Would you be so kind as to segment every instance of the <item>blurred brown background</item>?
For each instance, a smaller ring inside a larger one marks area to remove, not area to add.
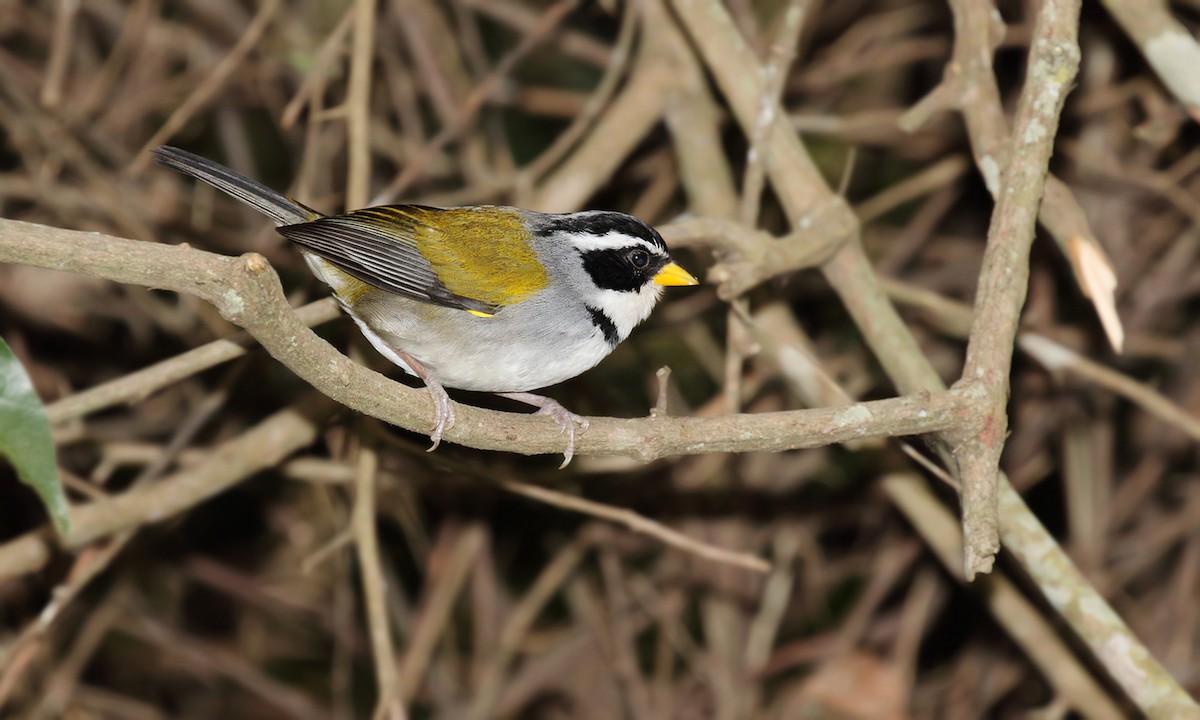
[[[426,455],[426,437],[340,411],[302,452],[179,516],[55,556],[34,572],[0,568],[0,716],[40,718],[370,717],[381,687],[365,601],[379,599],[395,650],[394,690],[410,718],[685,718],[1137,716],[1138,709],[1037,593],[1018,565],[1002,555],[1003,582],[963,586],[896,508],[898,482],[930,487],[957,516],[955,494],[888,441],[771,454],[701,455],[651,462],[584,456],[560,473],[557,458],[476,451],[449,443]],[[270,259],[295,305],[325,297],[295,252],[254,212],[147,162],[146,148],[166,141],[220,161],[327,213],[342,209],[354,183],[373,203],[512,204],[541,209],[607,208],[635,213],[689,246],[675,253],[698,276],[715,261],[738,273],[737,253],[719,240],[683,236],[683,222],[709,214],[735,218],[778,236],[792,228],[769,182],[758,204],[750,145],[670,10],[656,1],[400,0],[378,3],[370,30],[370,85],[355,91],[350,68],[365,39],[354,18],[371,4],[310,0],[0,0],[0,216],[230,254],[257,251]],[[1044,344],[1015,356],[1004,470],[1089,579],[1186,690],[1200,691],[1200,501],[1197,454],[1200,155],[1197,124],[1146,63],[1137,35],[1091,1],[1082,5],[1080,74],[1068,100],[1050,169],[1067,184],[1120,281],[1113,298],[1127,337],[1117,356],[1076,278],[1079,261],[1039,228],[1022,328],[1094,361],[1086,372],[1048,368]],[[749,48],[774,69],[781,102],[824,177],[857,212],[867,253],[925,353],[948,383],[957,379],[993,202],[960,114],[940,111],[909,133],[900,118],[941,81],[957,37],[952,9],[939,0],[729,0],[725,5]],[[579,414],[642,417],[661,394],[656,369],[671,367],[664,391],[672,415],[772,411],[897,394],[825,278],[800,270],[751,288],[732,311],[714,285],[674,295],[600,367],[548,392]],[[48,404],[237,332],[199,299],[63,273],[0,265],[0,328]],[[190,375],[148,396],[55,424],[60,464],[77,504],[192,469],[310,389],[263,352]],[[363,583],[350,528],[361,447],[377,454],[379,564],[387,591]],[[1014,111],[1038,2],[1001,2],[994,75],[1006,112]],[[594,514],[628,509],[702,543],[769,559],[768,575],[715,561]],[[36,498],[0,467],[0,540],[9,541],[45,523]],[[1067,687],[1012,639],[1015,627],[1032,646],[1062,648],[1062,663],[1093,684]],[[387,367],[343,317],[317,331],[373,368]],[[1042,624],[998,620],[995,598],[1008,592]],[[1195,35],[1200,2],[1184,0],[1169,9]],[[453,393],[461,402],[524,412],[488,396]],[[694,123],[715,129],[719,145],[696,149]],[[354,129],[366,133],[369,165],[355,166]],[[563,494],[593,501],[584,513],[562,506]],[[531,485],[559,491],[550,504],[531,496]],[[746,192],[720,195],[722,181]]]

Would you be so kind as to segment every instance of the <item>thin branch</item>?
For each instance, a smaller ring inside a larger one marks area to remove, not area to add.
[[[835,224],[815,223],[810,230],[799,230],[783,237],[777,237],[733,221],[710,217],[678,221],[661,227],[663,236],[672,247],[704,246],[717,250],[718,262],[710,268],[706,280],[718,284],[718,296],[722,299],[735,298],[779,273],[781,267],[792,271],[821,266],[839,249],[845,237],[843,230]]]
[[[376,0],[356,0],[354,11],[354,26],[350,74],[347,101],[348,118],[347,125],[349,166],[347,176],[346,205],[352,209],[366,206],[370,193],[370,133],[372,69],[376,20]]]
[[[654,32],[646,33],[645,42],[660,57],[657,63],[673,69],[673,81],[665,94],[664,122],[670,134],[681,183],[686,193],[689,207],[693,213],[708,218],[731,220],[735,217],[738,200],[733,175],[722,141],[724,114],[713,95],[709,81],[695,57],[684,33],[671,18],[662,0],[644,0],[640,3],[646,26],[655,28]]]
[[[414,157],[406,164],[403,170],[379,196],[386,202],[405,191],[421,174],[441,149],[470,127],[471,122],[490,96],[523,58],[545,41],[577,4],[579,0],[561,0],[548,9],[514,49],[508,53],[486,77],[476,85],[457,111],[452,122],[445,127]]]
[[[537,158],[519,170],[516,182],[519,187],[526,184],[531,185],[538,181],[563,158],[588,131],[609,102],[625,74],[626,67],[632,55],[633,42],[637,34],[639,13],[635,7],[627,5],[623,12],[621,26],[608,63],[604,66],[604,73],[580,111],[573,116],[571,122]]]
[[[1097,595],[1089,582],[1050,536],[1040,528],[1020,523],[1004,523],[1001,527],[1002,539],[1006,547],[1011,548],[1039,586],[1062,592],[1044,592],[1046,599],[1087,645],[1113,678],[1146,715],[1153,719],[1200,718],[1200,707],[1144,645],[1113,609]],[[1028,512],[1027,506],[1011,484],[1005,483],[1000,487],[999,508],[1002,516],[1008,517]]]
[[[1072,375],[1122,397],[1140,407],[1148,413],[1200,443],[1200,419],[1168,397],[1144,383],[1099,363],[1048,337],[1023,330],[1017,337],[1017,347],[1052,373]],[[972,313],[969,306],[934,293],[899,281],[884,279],[884,285],[894,302],[920,309],[939,330],[955,337],[964,338],[968,336]]]
[[[293,453],[314,442],[323,420],[333,411],[334,406],[321,396],[314,395],[296,405],[272,415],[250,430],[218,447],[203,464],[183,470],[156,483],[136,489],[102,502],[72,507],[72,530],[60,541],[63,548],[78,548],[104,536],[144,524],[168,519],[260,471],[274,467]],[[55,540],[45,530],[29,533],[0,546],[0,579],[36,570],[48,562]]]
[[[66,0],[58,4],[54,20],[54,29],[51,43],[50,56],[47,62],[44,82],[41,94],[41,103],[48,108],[57,108],[61,103],[64,85],[73,49],[77,46],[74,41],[75,26],[81,3],[77,0]]]
[[[323,86],[327,75],[331,74],[334,61],[343,50],[347,35],[355,26],[357,15],[356,8],[352,5],[345,12],[335,28],[322,42],[313,59],[312,65],[307,71],[304,79],[281,114],[279,124],[282,129],[289,129],[294,126],[304,108],[309,105]]]
[[[510,613],[499,635],[498,646],[491,655],[478,680],[475,693],[470,706],[463,715],[466,720],[481,720],[496,716],[495,708],[504,685],[505,675],[537,618],[551,598],[569,579],[594,543],[587,534],[580,533],[573,541],[564,546],[542,570],[522,599]]]
[[[445,550],[444,564],[431,569],[425,584],[425,594],[420,605],[419,618],[409,634],[406,653],[399,671],[399,691],[402,700],[409,701],[414,697],[426,672],[437,643],[450,621],[455,603],[484,544],[485,536],[482,527],[472,526],[458,533],[455,538],[445,531],[440,540],[448,540],[453,545]]]
[[[510,492],[537,500],[550,505],[618,523],[633,531],[647,535],[689,554],[714,562],[731,565],[761,573],[771,572],[770,563],[752,554],[728,550],[698,540],[630,510],[592,501],[565,493],[526,483],[511,481],[500,481],[500,486]]]
[[[135,403],[170,385],[221,364],[245,355],[255,342],[250,335],[244,333],[231,338],[216,340],[150,366],[50,403],[46,407],[47,415],[52,424],[64,423],[122,403]],[[334,298],[325,298],[296,309],[295,313],[298,320],[306,326],[313,327],[337,318],[341,314]]]
[[[376,526],[375,484],[377,480],[378,454],[373,448],[364,446],[360,448],[355,474],[355,496],[351,524],[356,547],[362,585],[363,596],[375,669],[378,696],[373,716],[374,720],[403,719],[406,715],[399,693],[397,668],[387,614],[386,585],[383,575]]]
[[[1167,397],[1145,384],[1093,361],[1071,349],[1043,336],[1032,333],[1022,333],[1018,339],[1018,347],[1053,373],[1069,373],[1125,398],[1157,418],[1187,435],[1194,441],[1200,443],[1200,419]]]
[[[168,140],[181,128],[213,97],[256,46],[279,8],[281,0],[265,0],[235,46],[205,77],[204,81],[192,91],[188,98],[175,109],[165,122],[141,147],[129,169],[131,174],[142,173],[150,161],[150,149],[162,144]]]
[[[564,212],[576,210],[608,179],[643,140],[648,132],[663,118],[669,93],[675,82],[671,67],[647,58],[644,48],[639,54],[627,83],[610,103],[603,115],[596,121],[589,134],[553,172],[544,177],[530,197],[519,199],[522,206],[545,212]]]

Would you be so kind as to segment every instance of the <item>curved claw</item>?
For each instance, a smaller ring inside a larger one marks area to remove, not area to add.
[[[450,405],[450,398],[446,397],[444,402],[434,394],[433,401],[433,430],[430,434],[430,438],[434,442],[426,452],[432,452],[438,449],[438,445],[442,444],[442,433],[454,426],[454,409]]]
[[[567,467],[573,458],[575,441],[577,434],[576,426],[578,425],[578,433],[586,432],[589,426],[588,420],[567,410],[557,402],[553,406],[542,406],[535,414],[548,415],[556,421],[560,428],[560,435],[565,433],[567,437],[567,445],[564,451],[564,460],[559,469]]]
[[[560,435],[565,433],[567,437],[567,446],[564,452],[564,461],[559,469],[565,468],[572,460],[574,453],[575,439],[578,433],[586,432],[589,427],[589,422],[585,417],[574,414],[553,399],[527,392],[498,393],[505,397],[538,407],[540,409],[534,414],[547,415],[556,421],[560,428]],[[575,425],[579,426],[578,432]]]
[[[570,463],[573,458],[574,451],[575,431],[573,423],[569,423],[567,432],[568,436],[567,446],[564,452],[564,459],[558,468],[560,470],[565,469]]]
[[[565,469],[573,458],[575,439],[577,434],[576,425],[578,425],[578,434],[586,432],[590,426],[590,422],[586,418],[567,411],[560,406],[561,414],[544,408],[537,412],[551,415],[560,424],[560,435],[565,431],[567,435],[567,447],[564,453],[564,460],[559,469]]]
[[[434,417],[434,426],[430,436],[432,444],[426,451],[431,453],[438,447],[442,438],[444,431],[453,428],[455,423],[455,413],[448,395],[440,385],[435,385],[427,383],[427,388],[433,401],[435,410]]]

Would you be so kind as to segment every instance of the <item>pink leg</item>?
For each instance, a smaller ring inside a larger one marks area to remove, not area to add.
[[[565,468],[573,458],[577,424],[579,433],[585,432],[588,428],[589,424],[586,418],[572,413],[556,401],[550,398],[526,392],[497,393],[504,397],[519,401],[539,408],[536,414],[550,415],[560,426],[560,434],[565,432],[567,436],[567,446],[564,453],[565,459],[559,469]]]
[[[433,431],[430,436],[432,444],[428,451],[432,451],[437,448],[440,443],[444,430],[453,428],[455,421],[455,414],[448,395],[439,381],[428,372],[420,362],[407,353],[397,350],[396,352],[424,383],[433,401],[435,410]]]

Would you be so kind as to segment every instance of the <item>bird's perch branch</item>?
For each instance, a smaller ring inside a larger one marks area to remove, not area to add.
[[[226,257],[182,246],[170,246],[0,219],[0,261],[79,273],[111,280],[195,295],[213,304],[227,320],[245,329],[274,357],[321,392],[349,408],[397,426],[424,432],[433,414],[427,394],[402,385],[348,359],[303,324],[286,301],[274,271],[260,255]],[[707,418],[592,418],[590,429],[579,438],[577,454],[627,455],[646,461],[669,455],[797,449],[871,437],[924,434],[959,426],[967,421],[969,403],[957,393],[929,393],[844,407]],[[554,422],[541,416],[500,412],[458,405],[456,427],[445,436],[447,440],[475,448],[533,454],[561,452],[563,441]]]

